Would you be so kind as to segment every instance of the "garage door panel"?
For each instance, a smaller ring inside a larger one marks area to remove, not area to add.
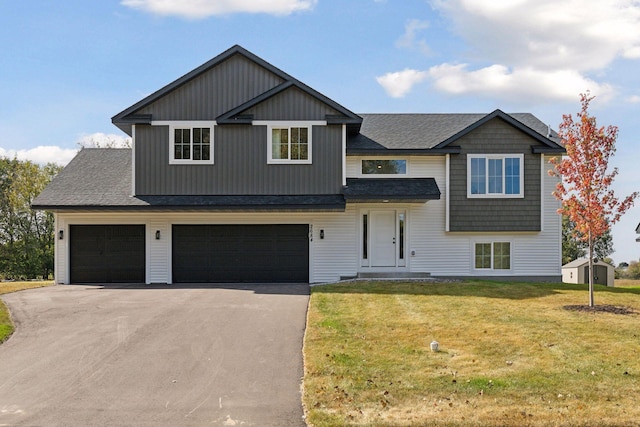
[[[70,263],[71,283],[109,283],[113,282],[122,283],[145,283],[145,225],[70,225]]]
[[[309,259],[308,254],[308,225],[173,225],[173,282],[308,282]]]

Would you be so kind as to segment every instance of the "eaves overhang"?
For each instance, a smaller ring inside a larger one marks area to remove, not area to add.
[[[363,148],[347,148],[346,152],[347,156],[360,156],[364,155],[369,156],[440,156],[448,154],[461,154],[461,148],[457,146],[450,146],[438,149],[383,149],[369,148],[371,149]]]
[[[430,200],[440,200],[441,193],[434,178],[348,178],[342,192],[347,202],[365,203],[369,202],[384,203],[390,202],[401,203],[424,203]]]

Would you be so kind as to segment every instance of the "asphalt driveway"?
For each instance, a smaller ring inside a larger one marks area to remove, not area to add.
[[[24,291],[2,296],[12,313],[17,330],[9,340],[0,346],[0,425],[51,426],[305,426],[301,404],[302,345],[309,291],[308,285],[261,285],[190,286],[57,286]]]

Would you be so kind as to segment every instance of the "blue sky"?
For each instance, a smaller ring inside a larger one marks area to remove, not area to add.
[[[490,112],[497,108],[509,112],[531,112],[556,129],[563,115],[579,111],[579,93],[588,90],[595,96],[591,110],[600,124],[620,127],[616,156],[610,163],[621,171],[614,186],[620,197],[640,189],[639,149],[640,133],[640,4],[635,0],[312,0],[65,0],[57,1],[29,0],[0,3],[0,155],[66,164],[75,153],[80,143],[119,141],[126,136],[110,123],[110,117],[237,43],[357,113],[388,112]],[[616,262],[640,259],[640,244],[636,243],[634,229],[640,221],[640,200],[613,229]]]

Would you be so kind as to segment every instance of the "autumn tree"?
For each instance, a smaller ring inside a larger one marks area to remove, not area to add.
[[[620,218],[633,204],[638,192],[632,194],[621,200],[616,197],[611,185],[618,172],[617,167],[608,172],[608,162],[615,152],[615,147],[618,131],[617,126],[598,127],[594,116],[589,115],[588,108],[593,97],[588,93],[580,95],[582,108],[574,120],[571,115],[563,115],[563,121],[560,125],[559,133],[566,150],[566,156],[561,159],[551,159],[554,168],[549,172],[553,175],[562,177],[556,188],[554,195],[563,202],[558,212],[567,216],[575,225],[575,236],[587,243],[589,263],[589,306],[594,307],[593,284],[593,271],[594,243],[609,230],[610,225],[616,223]]]

